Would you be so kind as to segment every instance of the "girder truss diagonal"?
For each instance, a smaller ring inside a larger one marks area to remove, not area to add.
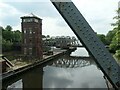
[[[97,34],[96,34],[88,23],[83,16],[76,7],[73,3],[73,2],[69,0],[69,2],[60,2],[60,0],[51,0],[51,1],[56,8],[62,16],[72,30],[80,41],[81,41],[84,46],[87,50],[93,57],[95,61],[102,71],[106,76],[111,83],[114,87],[114,88],[118,89],[120,84],[120,67],[112,56],[109,52],[105,47],[103,43],[101,42],[97,36]]]

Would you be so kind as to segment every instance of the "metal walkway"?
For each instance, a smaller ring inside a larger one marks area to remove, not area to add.
[[[78,38],[80,41],[91,55],[93,56],[95,61],[105,75],[111,83],[115,89],[118,89],[120,86],[120,67],[109,52],[105,47],[104,45],[97,36],[96,34],[88,23],[76,7],[73,3],[69,0],[69,2],[58,2],[62,0],[51,0],[51,1],[56,8],[62,16],[67,23]]]

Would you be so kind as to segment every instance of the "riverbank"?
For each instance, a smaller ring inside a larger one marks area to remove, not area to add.
[[[15,75],[17,75],[23,72],[31,69],[39,65],[41,65],[53,59],[65,54],[73,52],[73,51],[77,49],[75,48],[71,48],[67,50],[60,50],[62,49],[56,50],[53,51],[53,55],[48,55],[50,56],[45,55],[44,54],[43,59],[34,61],[34,62],[29,63],[22,65],[16,65],[10,69],[6,72],[2,74],[2,80],[9,78]],[[20,64],[20,61],[19,62]]]

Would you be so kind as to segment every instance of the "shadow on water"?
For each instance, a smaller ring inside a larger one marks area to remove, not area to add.
[[[81,52],[85,54],[86,52],[79,49],[77,50],[79,51],[75,51],[75,53],[72,53],[70,57],[70,55],[67,55],[61,56],[54,60],[46,63],[46,64],[39,66],[18,76],[14,77],[9,80],[7,80],[3,82],[3,86],[4,88],[8,88],[8,90],[11,88],[21,88],[21,90],[23,90],[26,88],[61,88],[107,88],[106,85],[105,81],[103,77],[103,74],[96,65],[93,59],[89,57],[88,53],[86,56],[88,57],[81,57],[78,55],[81,54]],[[78,54],[76,55],[74,54]]]

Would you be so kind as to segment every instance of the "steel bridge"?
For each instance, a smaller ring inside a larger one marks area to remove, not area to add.
[[[63,3],[63,0],[51,0],[51,1],[56,8],[62,16],[67,23],[71,29],[75,34],[82,44],[90,54],[93,58],[95,61],[97,65],[101,70],[116,90],[119,90],[120,88],[120,67],[116,61],[106,48],[104,45],[97,36],[96,34],[88,23],[80,12],[76,7],[72,1],[70,0],[65,1],[67,0],[65,0]],[[77,61],[71,61],[65,62],[63,59],[62,62],[60,60],[60,63],[67,63],[70,62],[70,63],[69,64],[73,65]],[[71,62],[74,62],[73,64]]]
[[[91,55],[94,59],[97,64],[101,70],[110,82],[116,90],[120,89],[120,67],[116,61],[106,48],[100,39],[99,39],[94,31],[88,23],[80,12],[71,0],[51,0],[51,1],[61,15],[64,19],[71,29],[75,34],[82,44]]]
[[[43,41],[43,46],[53,46],[62,48],[67,47],[83,47],[79,40],[78,41],[75,37],[65,36],[67,37],[63,36],[59,37],[61,36],[56,36],[58,37],[50,38],[44,38]]]

